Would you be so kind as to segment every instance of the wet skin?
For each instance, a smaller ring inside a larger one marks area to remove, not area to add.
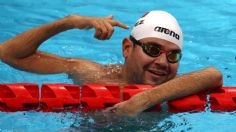
[[[125,57],[125,61],[124,68],[126,72],[126,79],[133,83],[138,83],[156,85],[163,83],[175,77],[178,69],[179,63],[180,62],[174,63],[169,63],[166,57],[166,53],[162,53],[160,56],[156,57],[152,57],[148,55],[142,50],[141,46],[135,45],[127,38],[123,42],[123,46],[125,47],[126,46],[131,49],[124,49],[123,52],[123,56]],[[138,41],[149,44],[148,43],[150,42],[155,43],[160,46],[160,49],[167,51],[176,50],[180,50],[178,46],[168,41],[162,39],[156,38],[145,38]]]

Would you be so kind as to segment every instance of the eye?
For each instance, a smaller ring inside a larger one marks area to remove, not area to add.
[[[170,54],[168,56],[169,60],[177,60],[179,57],[179,55],[175,53]]]
[[[168,60],[171,62],[176,62],[180,60],[181,59],[181,55],[180,51],[173,51],[169,52],[170,53],[166,56],[168,56]]]
[[[153,57],[155,57],[159,55],[160,53],[160,49],[158,45],[150,43],[146,43],[145,45],[145,49],[147,53],[148,54]]]

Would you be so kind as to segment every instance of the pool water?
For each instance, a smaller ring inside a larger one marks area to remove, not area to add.
[[[190,1],[186,0],[178,1],[166,0],[161,1],[123,0],[98,0],[88,1],[82,0],[78,1],[72,0],[42,0],[38,1],[26,0],[9,0],[11,1],[0,0],[0,42],[3,42],[26,30],[55,20],[71,14],[76,14],[94,16],[101,16],[114,15],[116,20],[119,20],[132,27],[136,20],[138,18],[148,11],[157,9],[167,11],[173,14],[179,21],[184,33],[184,43],[183,56],[178,74],[181,74],[201,69],[206,67],[213,66],[222,71],[224,79],[224,86],[236,86],[236,24],[236,12],[235,8],[236,0],[216,0],[206,0]],[[208,109],[206,112],[184,113],[173,114],[165,112],[153,113],[143,113],[139,116],[134,118],[124,117],[119,117],[112,115],[108,115],[101,112],[87,113],[68,113],[70,112],[60,113],[26,112],[20,112],[10,113],[0,112],[0,131],[78,131],[169,131],[233,131],[235,128],[236,116],[235,112],[210,112]],[[75,30],[66,31],[46,41],[39,49],[43,51],[67,57],[80,57],[104,64],[111,63],[124,63],[121,53],[121,43],[123,38],[129,35],[130,32],[123,29],[115,28],[115,32],[110,40],[102,41],[93,38],[94,30],[83,31]],[[17,70],[0,61],[0,83],[6,83],[29,82],[41,84],[44,83],[73,83],[65,74],[47,75],[40,75]]]

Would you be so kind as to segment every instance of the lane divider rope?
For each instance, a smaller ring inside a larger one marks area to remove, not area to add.
[[[40,88],[38,84],[30,83],[16,83],[14,84],[0,84],[0,111],[8,112],[23,111],[27,111],[34,110],[32,111],[54,112],[69,111],[74,112],[79,111],[88,112],[96,110],[101,110],[111,106],[122,101],[121,98],[123,98],[123,101],[127,100],[136,94],[145,90],[153,88],[152,86],[148,85],[130,85],[124,86],[121,95],[120,87],[119,85],[105,84],[86,84],[81,86],[72,84],[43,84]],[[216,88],[210,91],[210,107],[211,111],[236,111],[236,87],[225,87]],[[178,112],[199,111],[204,111],[207,101],[206,102],[207,92],[202,92],[200,93],[173,100],[167,102],[168,106],[168,111],[174,113]],[[161,104],[158,104],[145,111],[161,111]]]

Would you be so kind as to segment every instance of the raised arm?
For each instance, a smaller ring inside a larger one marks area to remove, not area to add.
[[[157,87],[140,93],[134,96],[128,100],[115,105],[114,107],[108,109],[109,112],[110,110],[115,112],[119,115],[135,115],[141,112],[146,109],[147,109],[156,104],[158,104],[164,101],[170,100],[182,97],[189,95],[198,93],[198,92],[218,87],[222,85],[222,77],[221,72],[216,69],[212,67],[201,70],[183,75],[182,75],[163,84],[158,86]]]
[[[129,28],[123,24],[118,21],[114,21],[112,16],[110,16],[103,18],[88,17],[86,16],[71,15],[64,18],[48,24],[34,28],[23,33],[11,39],[0,44],[0,59],[6,63],[15,67],[22,70],[39,73],[55,73],[70,72],[75,66],[79,69],[80,64],[84,63],[87,65],[99,66],[100,65],[86,60],[80,59],[74,59],[66,58],[51,54],[45,53],[38,51],[37,52],[37,48],[46,40],[55,35],[59,33],[67,30],[76,28],[80,29],[84,29],[95,28],[96,30],[94,36],[98,39],[104,40],[105,39],[109,39],[114,31],[113,26],[118,26],[124,28]]]

